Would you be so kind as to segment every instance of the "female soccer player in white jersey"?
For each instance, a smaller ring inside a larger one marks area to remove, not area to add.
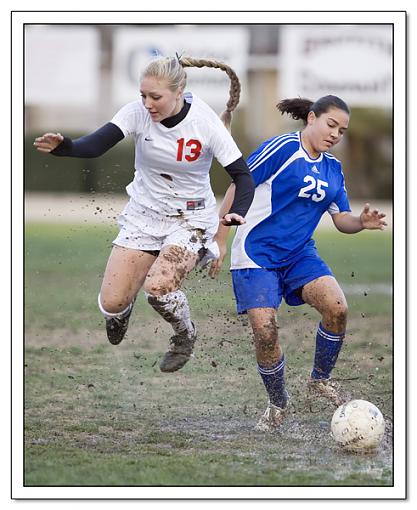
[[[125,137],[132,136],[135,142],[135,177],[126,188],[130,199],[119,219],[120,231],[113,243],[113,247],[105,272],[98,300],[99,307],[105,318],[108,339],[113,344],[119,344],[126,333],[129,319],[137,293],[143,287],[149,303],[175,329],[170,348],[160,363],[160,369],[166,373],[181,369],[191,356],[196,338],[196,328],[190,317],[189,305],[181,286],[186,276],[206,254],[219,223],[214,195],[210,185],[209,172],[214,156],[230,175],[236,186],[235,199],[221,221],[227,224],[243,224],[254,193],[254,182],[242,155],[228,130],[231,122],[231,113],[239,102],[240,86],[237,76],[229,66],[212,60],[160,57],[151,62],[143,72],[140,85],[140,99],[123,106],[111,121],[93,133],[73,141],[57,133],[48,133],[36,139],[34,144],[38,150],[58,156],[89,157],[100,156]],[[221,121],[214,111],[197,96],[185,91],[186,75],[184,67],[217,67],[226,72],[231,80],[230,97]]]
[[[314,102],[302,98],[282,100],[277,106],[280,112],[304,121],[304,130],[274,137],[263,143],[247,160],[256,185],[255,196],[246,218],[246,223],[238,227],[232,244],[231,259],[232,278],[238,313],[247,313],[254,335],[258,370],[270,398],[267,410],[256,426],[257,430],[271,431],[280,425],[284,417],[288,399],[284,378],[285,358],[279,343],[276,321],[276,311],[283,297],[289,305],[310,304],[322,315],[317,331],[314,364],[308,383],[309,390],[339,405],[343,402],[336,389],[330,382],[330,374],[335,365],[345,335],[347,312],[346,299],[331,270],[318,255],[312,236],[323,214],[329,212],[338,231],[351,234],[367,229],[385,229],[384,214],[366,204],[359,218],[351,214],[345,186],[341,163],[327,151],[341,140],[348,127],[350,112],[344,101],[330,94]],[[216,238],[224,255],[228,228],[220,224]],[[225,196],[222,210],[226,210],[234,195],[233,183]],[[222,261],[220,257],[211,268],[212,277],[218,272]]]

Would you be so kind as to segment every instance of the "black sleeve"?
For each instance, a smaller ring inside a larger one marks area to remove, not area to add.
[[[64,136],[64,140],[50,153],[56,156],[64,156],[88,158],[94,158],[102,155],[117,143],[124,138],[124,135],[120,128],[113,123],[109,122],[94,132],[90,134],[74,140]]]
[[[236,187],[234,199],[229,212],[238,214],[244,217],[246,214],[253,200],[255,189],[255,183],[247,165],[242,157],[226,166],[225,169],[231,177]]]

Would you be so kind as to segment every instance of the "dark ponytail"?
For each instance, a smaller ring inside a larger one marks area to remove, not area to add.
[[[276,105],[281,114],[288,113],[294,120],[302,120],[306,125],[308,115],[310,111],[313,111],[318,118],[322,113],[326,113],[332,107],[342,110],[349,114],[351,114],[349,108],[345,102],[337,96],[332,95],[328,95],[319,99],[315,102],[305,98],[299,98],[285,99],[281,101]]]
[[[308,114],[311,110],[312,104],[313,106],[313,101],[303,98],[295,98],[291,99],[285,99],[281,101],[276,105],[278,110],[283,114],[286,113],[290,115],[293,119],[298,120],[303,120],[306,124]]]

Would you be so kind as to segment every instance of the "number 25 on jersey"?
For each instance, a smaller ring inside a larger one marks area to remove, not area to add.
[[[309,175],[304,177],[304,182],[309,183],[309,184],[301,189],[297,197],[307,198],[311,198],[313,201],[318,202],[322,201],[326,197],[326,192],[324,188],[328,187],[328,183],[319,179],[316,180],[313,176]],[[316,191],[316,193],[311,193],[312,190]]]
[[[190,139],[186,143],[184,137],[177,140],[178,145],[177,152],[177,156],[176,161],[183,161],[183,159],[190,162],[197,160],[201,153],[202,146],[200,141],[196,139]]]

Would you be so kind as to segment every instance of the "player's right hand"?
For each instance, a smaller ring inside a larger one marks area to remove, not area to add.
[[[59,133],[47,133],[39,137],[36,138],[33,144],[39,152],[49,153],[55,149],[64,139],[63,135]]]

